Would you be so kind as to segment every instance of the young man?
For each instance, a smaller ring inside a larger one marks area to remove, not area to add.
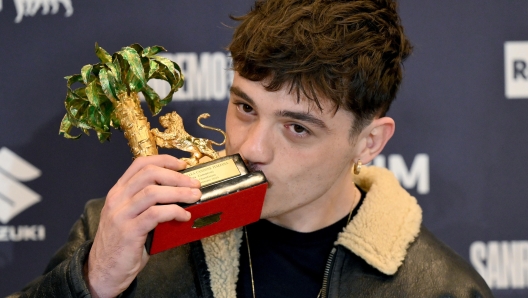
[[[146,236],[158,223],[171,220],[188,221],[191,214],[174,204],[161,205],[157,203],[195,202],[200,196],[199,183],[177,172],[185,167],[185,163],[170,156],[154,156],[136,159],[108,194],[105,201],[99,200],[89,202],[82,217],[73,228],[69,241],[50,263],[47,273],[25,289],[27,295],[115,297],[121,294],[160,297],[491,297],[491,292],[482,279],[469,265],[421,226],[421,211],[413,197],[403,190],[389,171],[373,167],[360,167],[379,154],[393,134],[395,127],[394,120],[385,116],[401,81],[401,63],[412,50],[403,32],[394,2],[387,0],[347,1],[270,0],[259,1],[248,15],[241,17],[229,49],[232,53],[235,73],[226,119],[226,154],[240,153],[251,170],[262,170],[270,183],[260,221],[247,227],[220,234],[149,257],[144,248]]]

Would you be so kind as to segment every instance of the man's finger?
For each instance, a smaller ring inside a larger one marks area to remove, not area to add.
[[[141,190],[127,202],[127,206],[123,206],[124,216],[131,218],[137,216],[142,213],[150,207],[159,204],[190,203],[196,202],[201,196],[201,191],[197,188],[150,185]]]
[[[161,205],[151,206],[137,217],[136,220],[139,223],[137,227],[137,232],[142,235],[146,235],[160,223],[175,220],[183,222],[190,220],[191,214],[180,206],[173,204],[167,205]]]
[[[143,192],[145,188],[154,185],[159,185],[177,187],[198,188],[200,185],[199,181],[172,170],[148,164],[139,171],[125,184],[121,186],[121,192],[120,197],[127,198],[136,196],[139,192]]]
[[[139,171],[149,164],[175,171],[179,171],[185,169],[187,165],[185,162],[172,156],[168,155],[157,155],[153,156],[141,157],[136,158],[130,166],[125,172],[119,180],[117,184],[122,184],[126,183]]]

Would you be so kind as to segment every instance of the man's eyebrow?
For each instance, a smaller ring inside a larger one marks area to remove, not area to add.
[[[285,117],[295,119],[301,121],[307,122],[315,125],[322,129],[327,130],[329,130],[324,121],[323,121],[316,117],[308,113],[304,112],[298,112],[281,110],[281,111],[276,112],[276,116],[281,117]]]
[[[230,91],[232,93],[248,102],[249,105],[255,106],[255,104],[251,97],[237,87],[235,86],[231,86]]]
[[[295,119],[301,121],[307,122],[315,125],[324,130],[329,130],[325,123],[321,120],[314,116],[308,113],[304,112],[298,112],[283,110],[275,112],[276,117],[285,117]],[[255,106],[253,99],[239,88],[235,86],[231,86],[230,91],[232,93],[248,102],[249,105]]]

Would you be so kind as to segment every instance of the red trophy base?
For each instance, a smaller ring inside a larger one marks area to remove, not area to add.
[[[202,188],[202,198],[208,194],[220,191],[224,193],[220,196],[183,207],[191,213],[191,219],[186,222],[172,221],[161,223],[148,235],[146,243],[147,252],[151,255],[194,241],[216,234],[250,224],[259,220],[268,184],[262,172],[254,172],[220,183]],[[229,189],[230,185],[235,185],[234,188]]]

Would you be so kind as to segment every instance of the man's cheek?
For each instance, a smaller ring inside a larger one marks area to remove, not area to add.
[[[232,154],[238,153],[238,152],[237,148],[234,147],[232,142],[227,141],[225,146],[226,154],[229,155],[234,155]]]
[[[226,153],[227,155],[231,155],[236,153],[234,146],[233,147],[234,141],[234,137],[232,138],[231,136],[236,136],[236,134],[230,133],[232,131],[226,128],[226,140],[225,147]]]

